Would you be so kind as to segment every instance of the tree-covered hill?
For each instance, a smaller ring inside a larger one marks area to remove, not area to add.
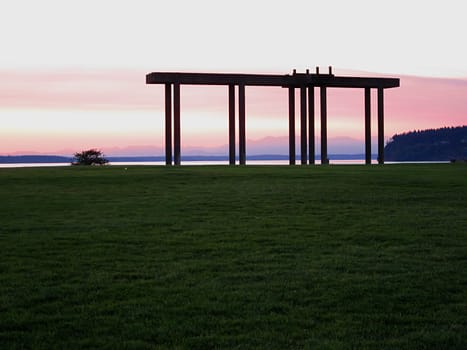
[[[394,135],[385,148],[385,160],[390,161],[437,161],[460,160],[467,159],[467,126],[461,126],[457,127],[447,127],[436,129],[431,129],[419,131],[415,131]]]

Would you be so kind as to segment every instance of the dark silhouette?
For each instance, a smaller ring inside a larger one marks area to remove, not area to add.
[[[393,78],[344,77],[334,76],[331,66],[327,74],[320,74],[318,66],[315,73],[311,73],[307,68],[306,73],[297,73],[295,69],[291,75],[232,74],[210,73],[182,73],[154,72],[146,75],[146,84],[165,84],[165,115],[166,165],[172,165],[172,149],[174,165],[180,165],[181,160],[180,149],[181,140],[180,123],[180,84],[199,85],[223,85],[228,86],[229,110],[229,164],[235,164],[236,158],[235,152],[236,148],[235,93],[238,85],[239,143],[239,164],[244,165],[246,160],[245,97],[245,86],[275,86],[287,88],[289,93],[289,164],[295,164],[295,88],[300,89],[300,120],[301,164],[315,164],[314,143],[315,136],[314,131],[314,88],[318,87],[320,91],[321,119],[321,164],[328,164],[327,143],[327,88],[361,88],[365,90],[364,98],[365,104],[365,153],[366,164],[371,164],[371,103],[371,89],[377,89],[378,102],[378,163],[384,164],[384,89],[397,87],[401,84],[399,79]],[[307,131],[307,122],[309,126]],[[172,124],[174,129],[172,133]]]
[[[81,151],[83,152],[78,152],[74,154],[75,160],[72,164],[73,165],[104,165],[108,163],[108,159],[104,158],[104,154],[99,150],[95,149],[89,149],[91,150]]]
[[[467,160],[467,126],[461,126],[457,127],[447,127],[436,129],[421,130],[394,135],[385,147],[386,159],[392,161],[439,161],[462,160]]]

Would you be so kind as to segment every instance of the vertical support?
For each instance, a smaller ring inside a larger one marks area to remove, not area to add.
[[[320,86],[320,98],[321,120],[321,164],[328,164],[329,162],[327,152],[327,95],[326,86]]]
[[[235,165],[235,85],[231,84],[229,86],[229,164],[231,165]]]
[[[307,96],[306,91],[306,86],[300,86],[300,120],[301,142],[301,164],[306,166],[307,162],[307,105],[306,100]]]
[[[172,112],[171,110],[172,106],[171,85],[170,83],[166,83],[165,86],[165,151],[166,165],[172,165]]]
[[[367,87],[366,89],[365,87],[365,164],[371,164],[371,89]]]
[[[309,164],[315,164],[315,127],[314,122],[315,124],[314,117],[315,113],[314,102],[314,86],[308,86],[308,118],[309,118],[308,122],[309,130],[308,128],[309,158]]]
[[[295,165],[295,88],[291,87],[289,87],[288,95],[289,99],[289,164],[291,165]]]
[[[239,96],[238,100],[239,104],[239,165],[246,165],[246,141],[245,110],[245,85],[241,84],[239,86]]]
[[[180,165],[181,163],[180,150],[181,152],[181,137],[180,114],[180,83],[174,83],[174,140],[174,165]]]
[[[384,164],[384,89],[380,87],[378,89],[378,163],[380,164]]]

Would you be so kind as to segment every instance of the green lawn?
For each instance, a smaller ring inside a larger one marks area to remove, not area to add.
[[[465,349],[467,345],[467,165],[461,164],[420,165],[281,167],[254,166],[236,167],[88,167],[0,169],[0,349],[398,349]]]

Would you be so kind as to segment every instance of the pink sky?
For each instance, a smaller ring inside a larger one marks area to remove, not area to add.
[[[104,149],[135,147],[139,149],[161,149],[164,144],[164,99],[162,86],[145,85],[145,75],[152,71],[267,73],[282,74],[332,65],[336,75],[392,76],[401,78],[401,87],[385,92],[386,138],[404,131],[466,124],[467,45],[462,45],[467,28],[465,18],[465,1],[397,0],[382,2],[371,0],[344,1],[340,0],[313,1],[305,0],[272,1],[268,0],[239,0],[228,2],[213,0],[188,0],[168,1],[84,0],[69,2],[58,0],[2,0],[0,16],[0,154],[25,153],[71,153],[92,147]],[[227,143],[227,92],[225,87],[182,87],[182,151],[191,146],[218,146]],[[287,136],[287,96],[283,89],[247,87],[247,139]],[[335,90],[329,89],[329,137],[350,137],[363,140],[363,91]],[[373,135],[376,135],[376,102],[373,94]]]
[[[68,153],[90,147],[106,148],[136,146],[163,147],[164,94],[162,86],[145,84],[146,71],[128,70],[63,70],[17,70],[0,71],[0,117],[2,122],[0,154],[8,154],[29,152],[48,153]],[[462,125],[467,124],[467,79],[443,78],[430,78],[411,76],[400,76],[402,87],[385,90],[385,139],[395,134],[410,130]],[[227,92],[226,87],[182,86],[182,134],[184,146],[211,147],[227,144]],[[287,119],[287,91],[280,88],[247,87],[247,139],[259,139],[269,136],[286,136],[288,132]],[[363,140],[363,89],[328,89],[328,109],[329,137],[348,137]],[[372,95],[372,134],[376,136],[376,91]],[[334,70],[337,75],[363,75],[382,76],[381,74]],[[317,117],[316,126],[319,133],[319,103],[316,99]]]

